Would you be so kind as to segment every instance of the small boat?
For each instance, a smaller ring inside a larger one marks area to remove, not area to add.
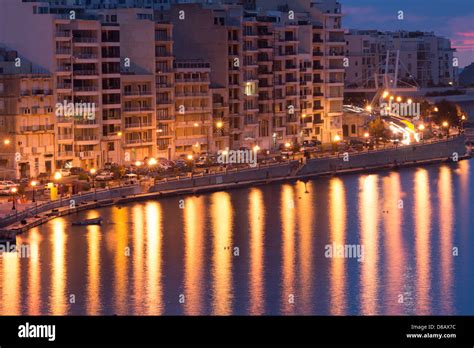
[[[98,218],[82,220],[83,221],[75,221],[71,224],[73,225],[78,226],[97,225],[101,225],[102,223],[102,219],[103,218],[99,217]]]

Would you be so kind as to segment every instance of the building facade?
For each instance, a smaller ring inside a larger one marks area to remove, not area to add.
[[[349,64],[346,71],[346,84],[349,88],[362,87],[374,88],[383,84],[382,76],[387,72],[390,79],[389,83],[393,84],[396,78],[399,88],[408,86],[421,87],[447,86],[456,84],[456,66],[453,54],[455,49],[451,48],[451,43],[449,39],[437,36],[432,32],[380,32],[376,30],[351,30],[345,35],[346,45],[346,55],[349,60]]]
[[[81,167],[88,169],[111,163],[127,165],[153,157],[172,159],[190,154],[213,153],[226,148],[252,148],[257,145],[262,149],[276,148],[287,142],[296,143],[313,139],[329,142],[337,135],[342,136],[342,109],[344,74],[343,64],[344,44],[340,4],[332,0],[317,5],[302,1],[227,1],[223,4],[209,4],[204,1],[191,4],[163,4],[163,9],[149,3],[80,1],[36,2],[15,0],[5,4],[5,11],[0,12],[0,45],[16,51],[21,66],[1,75],[7,85],[18,84],[19,99],[27,91],[48,90],[41,103],[27,101],[0,112],[1,116],[14,120],[10,131],[11,142],[20,130],[45,125],[45,135],[40,142],[22,138],[23,153],[41,152],[45,158],[27,160],[28,166],[15,167],[15,176],[31,176],[65,167]],[[21,118],[26,108],[42,119],[29,118],[26,124]],[[38,82],[35,73],[40,71],[45,81]],[[28,29],[21,22],[29,22]]]

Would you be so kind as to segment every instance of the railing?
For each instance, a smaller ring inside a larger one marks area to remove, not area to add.
[[[75,137],[75,141],[94,141],[98,140],[98,137],[96,135],[93,135],[89,136],[77,136]]]
[[[97,38],[87,37],[74,37],[73,40],[74,42],[81,43],[96,43],[98,42]]]
[[[154,109],[150,106],[143,106],[141,107],[124,107],[124,111],[127,112],[134,112],[147,111],[151,111]]]
[[[77,70],[73,72],[75,73],[73,74],[78,75],[84,76],[87,75],[98,75],[98,72],[95,70]]]

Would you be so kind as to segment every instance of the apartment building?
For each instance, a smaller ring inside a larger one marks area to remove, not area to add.
[[[175,60],[175,138],[174,140],[176,156],[190,154],[199,154],[203,152],[215,152],[211,142],[213,123],[212,110],[212,96],[210,88],[210,63],[197,61]]]
[[[151,157],[175,158],[182,154],[212,152],[227,148],[251,148],[257,145],[263,149],[275,148],[286,142],[298,143],[312,139],[330,142],[341,133],[343,82],[342,58],[344,41],[342,36],[340,6],[336,1],[327,0],[321,5],[311,5],[304,1],[248,2],[243,7],[241,1],[227,1],[225,5],[200,3],[170,5],[168,11],[155,11],[146,2],[127,9],[122,3],[73,2],[67,1],[34,2],[18,1],[5,3],[5,11],[0,12],[0,44],[17,50],[21,64],[31,64],[31,70],[45,72],[51,81],[50,126],[54,135],[52,142],[54,157],[51,168],[79,166],[87,169],[101,166],[109,162],[128,164]],[[27,29],[16,18],[21,18],[30,24]]]
[[[211,63],[211,86],[227,88],[229,95],[229,143],[232,148],[260,146],[267,149],[276,147],[285,142],[299,142],[310,139],[318,139],[325,142],[331,142],[337,134],[341,137],[344,76],[344,39],[341,21],[340,4],[334,1],[326,1],[319,7],[303,1],[257,1],[252,11],[238,5],[183,4],[170,7],[170,20],[174,23],[175,53],[178,58],[199,58]],[[185,14],[185,20],[180,18],[180,14]]]
[[[54,103],[52,78],[47,74],[33,73],[30,66],[26,64],[22,67],[15,67],[16,52],[1,51],[0,56],[0,178],[11,178],[35,176],[45,172],[50,173],[55,169],[55,157],[54,146],[55,136],[53,107]]]
[[[383,84],[383,76],[387,70],[391,86],[396,81],[399,87],[416,86],[422,87],[445,86],[456,84],[456,69],[453,59],[455,49],[451,48],[451,43],[449,39],[437,36],[432,32],[380,32],[376,30],[352,30],[345,35],[346,45],[346,56],[350,59],[346,74],[346,86],[351,87],[363,87],[374,88]]]

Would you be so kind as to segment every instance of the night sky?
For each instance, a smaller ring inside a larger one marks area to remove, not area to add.
[[[443,36],[450,39],[453,47],[457,49],[455,56],[459,58],[460,68],[474,62],[474,0],[339,0],[342,5],[344,17],[343,22],[345,28],[389,30],[407,30],[434,31],[436,35]],[[404,11],[404,20],[397,20],[398,10]]]

